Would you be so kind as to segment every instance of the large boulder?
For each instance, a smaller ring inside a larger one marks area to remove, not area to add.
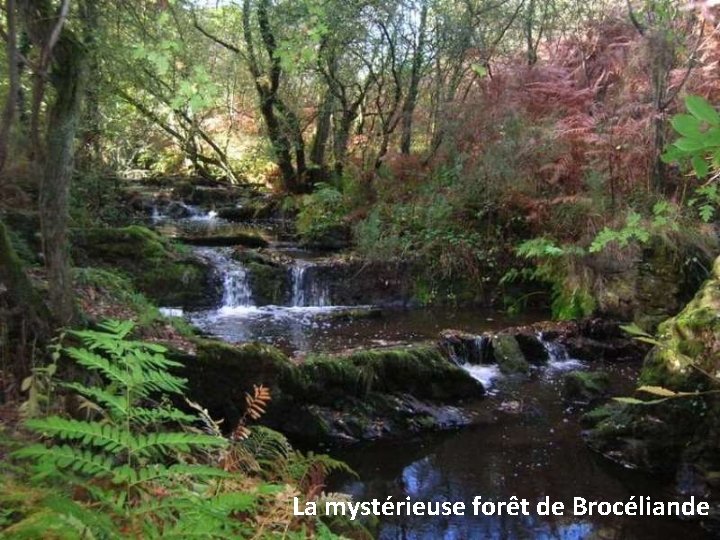
[[[179,249],[167,240],[147,228],[139,226],[131,226],[120,228],[95,228],[74,231],[72,239],[74,249],[73,254],[79,266],[93,266],[118,268],[127,274],[132,280],[137,289],[159,305],[185,308],[210,307],[216,304],[220,297],[220,287],[210,267],[203,261]]]
[[[292,362],[279,350],[263,344],[246,344],[239,346],[199,339],[196,356],[180,357],[189,380],[191,398],[208,407],[212,415],[224,418],[226,429],[232,429],[244,412],[245,394],[252,392],[253,386],[261,384],[271,389],[272,399],[263,418],[263,423],[296,437],[315,441],[344,442],[388,436],[399,436],[424,429],[444,429],[468,423],[470,417],[455,406],[458,401],[482,396],[484,388],[466,372],[447,360],[437,348],[429,346],[362,351],[343,356],[324,356],[309,358],[298,364]]]
[[[258,343],[250,343],[235,345],[213,340],[196,340],[196,354],[178,357],[184,366],[181,374],[189,380],[189,388],[192,399],[207,407],[214,417],[224,419],[224,428],[230,430],[234,428],[239,418],[244,414],[246,405],[245,396],[252,393],[255,385],[262,385],[270,389],[273,405],[282,403],[285,398],[283,390],[283,382],[292,379],[295,367],[281,351],[271,346]]]
[[[508,334],[500,334],[493,337],[492,344],[493,356],[501,371],[505,374],[527,374],[530,369],[530,365],[522,351],[515,336]]]
[[[234,251],[233,258],[242,263],[247,273],[248,280],[252,293],[253,301],[258,305],[286,305],[291,298],[291,283],[289,271],[287,265],[287,261],[279,260],[270,255],[254,250],[242,250]]]
[[[548,351],[539,336],[538,332],[525,328],[509,329],[496,334],[487,334],[477,335],[454,330],[446,330],[441,333],[438,347],[454,362],[460,365],[465,364],[497,364],[504,374],[526,374],[530,372],[531,365],[541,365],[546,363],[549,358]]]
[[[613,252],[601,252],[585,258],[583,267],[585,288],[597,303],[597,312],[603,316],[625,320],[634,320],[644,328],[651,330],[668,317],[675,315],[687,303],[706,277],[705,269],[713,262],[711,254],[717,252],[718,242],[713,235],[699,236],[681,235],[672,240],[657,234],[642,246],[628,247],[620,258]]]
[[[714,471],[720,470],[720,403],[715,397],[717,374],[720,368],[720,257],[715,262],[712,274],[692,300],[679,314],[660,325],[656,336],[657,344],[648,355],[639,378],[639,384],[650,388],[648,392],[638,393],[643,403],[628,401],[616,404],[591,418],[591,428],[585,436],[590,447],[610,458],[632,466],[670,471],[694,470],[705,481],[700,483],[705,490],[715,483]],[[698,392],[698,395],[665,399],[661,395],[670,392]]]

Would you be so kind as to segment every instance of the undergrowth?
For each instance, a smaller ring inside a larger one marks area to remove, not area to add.
[[[345,465],[326,456],[300,453],[291,448],[283,436],[266,428],[246,425],[262,416],[271,394],[261,386],[247,397],[247,412],[229,439],[223,436],[217,423],[198,405],[188,401],[190,413],[180,409],[187,381],[174,374],[182,365],[166,358],[164,346],[131,340],[132,322],[106,322],[97,330],[72,331],[66,336],[74,345],[62,348],[62,355],[74,360],[76,378],[41,387],[67,396],[72,414],[62,412],[60,399],[48,397],[45,407],[24,409],[29,416],[24,425],[36,442],[2,436],[0,449],[14,447],[10,461],[4,461],[0,499],[0,535],[10,538],[275,538],[335,537],[321,521],[295,521],[292,515],[292,496],[315,498],[321,496],[326,476],[337,470],[350,472]],[[31,388],[36,372],[23,386]],[[53,366],[62,359],[58,348]],[[54,378],[55,368],[44,379]]]

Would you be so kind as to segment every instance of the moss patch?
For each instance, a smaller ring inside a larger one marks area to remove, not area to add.
[[[515,336],[509,335],[501,334],[494,337],[492,342],[494,358],[500,369],[505,374],[526,374],[530,371],[530,366]]]
[[[720,470],[720,404],[713,393],[707,397],[674,399],[654,404],[616,407],[608,414],[598,414],[597,423],[586,435],[591,447],[611,458],[624,463],[647,468],[675,469],[683,460],[705,470]],[[676,391],[702,391],[716,388],[710,378],[702,373],[717,374],[720,369],[720,257],[715,262],[711,277],[678,315],[667,320],[659,326],[657,334],[658,345],[648,354],[640,376],[640,385],[660,386]]]
[[[122,228],[100,228],[77,231],[73,234],[74,256],[82,266],[116,267],[129,276],[136,288],[160,305],[183,307],[210,306],[217,300],[217,288],[213,282],[212,270],[202,262],[188,255],[168,241],[147,228],[139,226],[131,226]]]

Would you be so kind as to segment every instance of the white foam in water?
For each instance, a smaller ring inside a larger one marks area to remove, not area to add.
[[[330,305],[329,292],[326,285],[316,280],[312,279],[312,275],[306,271],[313,266],[306,261],[296,260],[291,270],[292,284],[292,307],[326,307]]]
[[[214,209],[206,213],[201,212],[200,210],[194,207],[186,206],[192,212],[189,220],[196,221],[214,221],[217,217],[217,213]]]
[[[570,357],[565,347],[559,343],[545,339],[542,333],[538,333],[538,337],[548,353],[549,359],[547,367],[551,371],[557,372],[568,371],[584,367],[584,364],[581,360]]]
[[[223,312],[225,310],[230,313],[237,309],[239,313],[243,309],[254,308],[254,303],[252,299],[252,291],[250,287],[246,270],[242,265],[231,258],[232,250],[227,248],[215,249],[217,248],[199,248],[197,252],[212,262],[217,271],[219,272],[223,280],[223,292],[222,305],[219,312]]]
[[[160,307],[159,310],[160,314],[166,317],[184,317],[184,310],[179,308],[172,308]]]
[[[464,364],[460,366],[465,370],[475,379],[482,383],[483,386],[486,390],[492,387],[494,381],[502,376],[499,367],[495,364],[484,364],[480,365]]]

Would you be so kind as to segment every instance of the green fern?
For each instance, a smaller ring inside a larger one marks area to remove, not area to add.
[[[176,409],[169,403],[169,397],[183,394],[186,381],[169,372],[180,365],[164,357],[165,347],[127,339],[133,329],[132,323],[111,321],[102,325],[100,330],[86,330],[69,333],[81,341],[84,346],[67,348],[64,352],[88,371],[97,374],[95,386],[76,381],[63,385],[84,398],[87,408],[94,416],[89,421],[55,416],[28,420],[26,427],[46,438],[48,444],[33,444],[13,453],[14,458],[32,461],[35,478],[82,487],[128,530],[136,531],[138,536],[165,536],[166,529],[173,536],[185,527],[185,537],[192,537],[195,528],[206,537],[223,537],[242,527],[239,521],[230,517],[232,512],[248,508],[257,502],[257,496],[251,493],[232,505],[228,502],[211,510],[201,501],[212,500],[213,480],[231,476],[218,467],[192,463],[195,450],[221,449],[228,441],[219,435],[208,435],[194,429],[170,430],[168,424],[190,426],[197,418]],[[61,537],[108,537],[108,528],[85,518],[77,511],[65,511],[61,519],[51,507],[43,512],[33,514],[32,520],[23,520],[27,531],[43,526],[48,515],[55,515],[56,522],[53,529]],[[157,505],[156,493],[172,493]],[[197,520],[190,525],[193,514]]]
[[[264,427],[254,427],[247,438],[230,443],[200,405],[192,404],[198,416],[179,411],[171,403],[184,393],[186,381],[170,372],[180,365],[165,358],[165,347],[131,340],[132,323],[110,321],[99,328],[68,333],[82,344],[63,350],[92,377],[59,385],[78,395],[82,410],[87,411],[87,420],[55,416],[28,420],[25,427],[42,436],[44,443],[30,444],[12,453],[15,459],[30,462],[34,480],[52,488],[33,498],[7,496],[0,484],[0,508],[11,508],[7,514],[0,510],[0,534],[18,538],[37,538],[49,535],[54,538],[247,538],[255,536],[252,516],[262,511],[266,501],[270,504],[284,487],[262,482],[249,491],[247,482],[217,466],[230,451],[244,453],[252,467],[233,469],[260,474],[268,481],[286,482],[295,477],[305,483],[347,466],[325,456],[305,455],[295,452],[283,436]],[[82,503],[52,492],[82,493]],[[199,429],[210,422],[216,429]]]

